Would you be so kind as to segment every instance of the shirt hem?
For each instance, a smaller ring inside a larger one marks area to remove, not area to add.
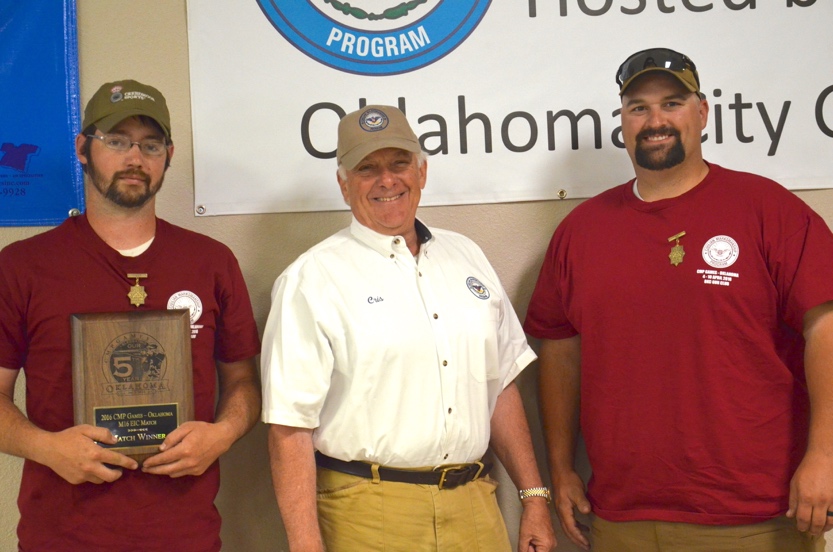
[[[604,520],[614,522],[649,521],[655,521],[717,526],[746,525],[761,523],[785,515],[785,512],[774,512],[770,514],[751,515],[733,514],[712,514],[700,512],[688,512],[650,509],[621,511],[617,510],[604,510],[593,507],[593,513]]]

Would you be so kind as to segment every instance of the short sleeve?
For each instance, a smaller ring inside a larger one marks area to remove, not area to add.
[[[537,338],[555,340],[568,338],[578,334],[577,330],[573,326],[568,319],[565,304],[564,290],[569,285],[566,279],[567,271],[565,253],[568,247],[568,233],[567,229],[568,217],[557,228],[549,244],[529,305],[523,329],[530,335]]]
[[[13,269],[18,264],[10,250],[7,248],[0,252],[0,366],[11,369],[20,369],[25,362],[26,352],[26,342],[25,319],[22,304],[25,294]]]
[[[218,301],[221,306],[215,341],[215,357],[223,362],[234,362],[247,359],[257,355],[260,349],[260,343],[254,318],[249,293],[237,261],[231,251],[227,250],[225,270],[219,277],[218,288]]]
[[[803,332],[803,318],[807,311],[825,302],[833,300],[833,235],[822,218],[801,202],[801,212],[793,215],[786,215],[795,222],[800,222],[800,227],[793,231],[770,252],[768,263],[772,277],[778,291],[781,316],[792,329],[799,333]]]
[[[315,309],[304,289],[309,280],[303,278],[295,266],[291,266],[277,280],[273,286],[271,307],[264,333],[261,357],[261,365],[263,388],[263,422],[294,427],[315,428],[319,426],[319,415],[328,392],[334,363],[333,355],[326,337],[317,320]]]

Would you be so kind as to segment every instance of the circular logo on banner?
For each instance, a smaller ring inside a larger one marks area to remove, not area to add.
[[[482,19],[492,0],[352,0],[345,2],[334,0],[257,0],[264,14],[271,23],[291,44],[316,61],[338,70],[362,75],[381,76],[403,73],[419,69],[440,59],[455,49],[470,35]]]
[[[714,237],[707,241],[703,248],[702,253],[704,261],[709,265],[715,268],[725,268],[731,266],[737,259],[739,255],[739,247],[737,243],[733,238],[724,235],[720,235]]]

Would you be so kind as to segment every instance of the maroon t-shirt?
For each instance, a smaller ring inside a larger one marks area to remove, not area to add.
[[[803,366],[802,318],[808,309],[833,299],[833,237],[823,220],[793,194],[769,179],[724,169],[712,164],[706,180],[679,197],[647,203],[634,196],[632,181],[582,203],[567,216],[553,236],[528,311],[524,329],[532,336],[554,340],[581,335],[581,427],[593,472],[588,491],[596,515],[611,521],[652,520],[706,524],[748,524],[782,515],[788,508],[789,481],[806,448],[808,427],[808,399]],[[674,266],[669,256],[681,231],[682,262]]]
[[[147,251],[134,258],[124,257],[104,243],[92,230],[85,216],[78,216],[43,234],[10,245],[0,252],[0,367],[25,369],[26,379],[26,408],[29,419],[44,430],[57,431],[73,426],[70,314],[79,313],[157,310],[188,307],[191,311],[195,414],[197,420],[213,422],[216,387],[215,359],[233,363],[259,354],[259,341],[246,286],[233,253],[224,245],[212,239],[158,220],[155,239]],[[71,485],[43,465],[26,460],[18,502],[21,516],[17,534],[23,551],[219,551],[220,517],[213,503],[219,486],[219,465],[216,461],[202,476],[173,478],[128,470],[115,483]],[[137,309],[126,295],[136,281],[126,276],[133,273],[148,274],[141,282],[147,294],[146,303]]]

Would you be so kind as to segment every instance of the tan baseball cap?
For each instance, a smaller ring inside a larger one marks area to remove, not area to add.
[[[91,125],[95,125],[102,132],[106,133],[127,117],[144,115],[152,118],[161,126],[167,138],[171,137],[170,117],[164,96],[154,87],[140,83],[134,80],[122,80],[103,84],[89,101],[84,112],[83,128],[87,129]]]
[[[338,163],[351,171],[363,158],[377,150],[385,148],[398,148],[414,153],[421,153],[421,148],[418,140],[401,110],[391,106],[379,105],[369,105],[361,109],[348,114],[340,120],[338,127],[338,136],[337,157]]]

